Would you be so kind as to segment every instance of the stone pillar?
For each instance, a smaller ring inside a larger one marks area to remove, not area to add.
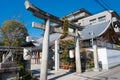
[[[99,71],[98,58],[98,56],[97,45],[93,45],[93,49],[94,59],[94,71]]]
[[[75,55],[76,67],[76,72],[81,73],[81,64],[80,51],[79,41],[78,30],[76,29],[75,44]]]
[[[14,61],[14,55],[12,53],[12,61]]]
[[[45,25],[45,30],[43,42],[42,54],[42,58],[41,62],[42,60],[41,65],[40,78],[40,80],[47,80],[47,68],[48,70],[47,66],[48,62],[48,57],[49,45],[48,47],[49,43],[49,36],[50,24],[50,20],[48,18]]]
[[[14,56],[15,50],[12,50],[12,59],[10,60],[14,61]]]
[[[3,54],[2,57],[2,61],[6,60],[5,59],[5,54]]]
[[[59,40],[55,40],[55,70],[58,71],[59,69]]]

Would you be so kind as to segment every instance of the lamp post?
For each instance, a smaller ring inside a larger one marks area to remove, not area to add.
[[[93,51],[94,59],[94,71],[99,71],[98,58],[98,51],[97,46],[98,45],[94,44],[94,37],[95,33],[92,31],[92,32],[88,34],[90,34],[92,38],[91,39]]]
[[[91,45],[93,49],[94,41],[94,37],[95,33],[93,31],[88,33],[91,35]]]

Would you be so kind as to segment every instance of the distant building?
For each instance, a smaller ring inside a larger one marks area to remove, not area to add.
[[[65,17],[69,20],[73,22],[79,22],[77,21],[81,19],[89,16],[92,15],[91,13],[84,9],[81,9],[77,11],[72,13],[65,16],[63,17]]]
[[[82,10],[79,10],[66,16],[65,17],[69,20],[78,25],[83,27],[84,28],[81,32],[80,30],[79,32],[81,36],[81,39],[79,39],[83,41],[83,43],[82,47],[88,47],[92,46],[92,42],[91,41],[93,38],[94,44],[98,44],[100,46],[106,46],[103,44],[107,43],[106,44],[108,43],[109,47],[113,47],[115,46],[111,44],[113,44],[120,45],[119,36],[120,38],[120,22],[119,18],[120,19],[119,15],[115,12],[111,10],[102,12],[97,14],[91,15],[91,13],[90,13],[84,9],[80,9]],[[75,30],[69,29],[71,32]]]
[[[120,64],[120,50],[119,50],[115,47],[120,46],[120,18],[118,14],[114,11],[111,10],[102,12],[96,14],[90,15],[92,14],[87,14],[89,13],[85,10],[81,10],[84,12],[78,11],[77,11],[71,14],[66,16],[66,18],[69,18],[67,19],[72,21],[70,22],[72,22],[78,25],[78,26],[82,26],[83,28],[83,30],[81,31],[79,31],[80,36],[80,40],[83,42],[79,45],[82,45],[80,46],[87,49],[85,50],[93,51],[92,45],[97,45],[98,49],[97,48],[98,56],[98,61],[101,62],[102,68],[103,69],[108,69],[119,64]],[[69,31],[73,32],[75,30],[69,29]],[[81,14],[85,13],[84,14],[84,15]],[[75,16],[78,15],[77,17]]]

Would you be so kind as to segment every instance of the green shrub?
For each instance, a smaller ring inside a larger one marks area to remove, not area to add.
[[[72,66],[71,69],[74,69],[75,67],[75,62],[70,62],[69,57],[69,49],[67,49],[71,46],[75,47],[74,46],[74,41],[72,40],[68,40],[66,41],[60,41],[60,50],[62,50],[62,53],[60,55],[60,64],[61,66],[66,65]]]
[[[18,67],[20,67],[20,69],[19,73],[20,79],[18,80],[33,80],[32,74],[31,71],[25,68],[25,61],[23,59],[23,55],[21,54],[15,54],[14,57],[14,59],[17,63]]]

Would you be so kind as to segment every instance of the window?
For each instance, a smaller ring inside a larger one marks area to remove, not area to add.
[[[102,16],[98,18],[99,23],[100,22],[106,20],[106,16]]]
[[[73,14],[72,16],[70,16],[69,15],[68,20],[73,20],[74,18]]]
[[[92,19],[91,21],[90,19],[90,24],[92,24],[96,23],[96,19]]]

